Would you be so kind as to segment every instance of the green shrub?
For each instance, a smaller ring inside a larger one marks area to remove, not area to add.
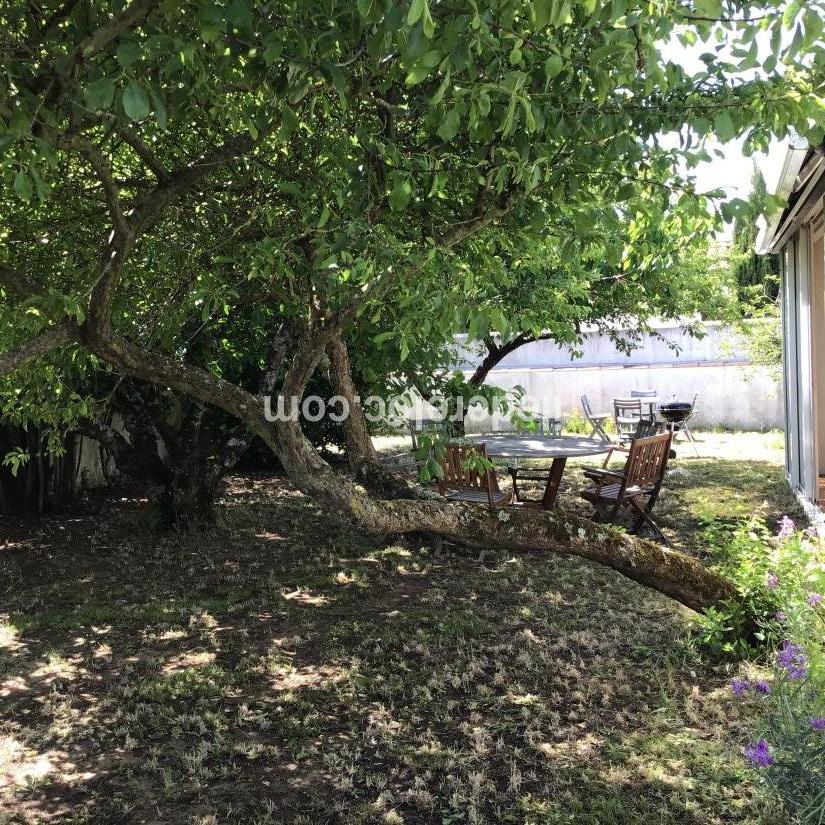
[[[579,410],[573,410],[563,416],[564,422],[564,432],[577,435],[588,435],[594,430],[592,426]],[[602,426],[605,431],[609,433],[615,433],[615,424],[613,420],[609,418],[602,422]]]
[[[745,758],[764,771],[764,779],[780,797],[789,812],[803,823],[825,824],[825,597],[825,544],[814,528],[801,531],[785,516],[775,537],[756,519],[735,527],[716,527],[706,534],[717,568],[735,582],[741,598],[740,606],[707,610],[700,622],[700,637],[709,648],[729,652],[751,651],[758,642],[764,662],[769,668],[772,678],[754,681],[736,679],[730,684],[735,695],[758,694],[763,700],[760,725],[744,749]],[[741,635],[750,627],[750,635]]]

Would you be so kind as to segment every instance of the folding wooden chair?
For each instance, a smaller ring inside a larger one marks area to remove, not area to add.
[[[602,464],[602,469],[607,468],[615,452],[629,453],[630,446],[634,440],[638,439],[645,438],[665,432],[668,428],[666,422],[643,418],[638,421],[635,432],[630,437],[611,447]],[[584,468],[598,473],[599,468]],[[670,458],[675,457],[675,453],[671,448],[670,453]]]
[[[439,491],[448,501],[464,501],[480,504],[486,503],[491,511],[507,506],[512,500],[512,492],[502,492],[499,488],[496,475],[492,468],[480,471],[471,467],[471,460],[475,455],[487,459],[486,447],[483,443],[468,445],[449,443],[446,446],[446,454],[441,463],[444,476],[437,481]]]
[[[638,425],[643,416],[642,407],[642,401],[637,398],[631,398],[623,399],[619,398],[614,400],[613,404],[614,408],[614,420],[620,443],[632,439]]]
[[[650,419],[655,419],[656,415],[655,407],[658,402],[658,394],[656,390],[631,390],[630,397],[634,399],[638,399],[642,400],[642,404],[647,407],[647,414]]]
[[[623,471],[617,472],[601,469],[593,471],[585,469],[585,474],[593,483],[591,487],[581,492],[581,496],[594,506],[594,520],[619,524],[626,515],[634,516],[634,522],[630,532],[637,533],[644,524],[648,525],[660,540],[667,544],[667,540],[653,519],[651,513],[659,495],[666,471],[672,437],[672,433],[668,431],[650,437],[635,439],[631,444],[626,464]]]
[[[610,417],[609,413],[594,413],[587,395],[582,395],[580,398],[583,411],[585,417],[592,429],[588,437],[592,439],[595,434],[604,442],[611,442],[610,437],[604,429],[604,422]]]

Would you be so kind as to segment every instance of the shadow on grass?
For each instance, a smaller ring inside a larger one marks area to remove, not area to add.
[[[202,533],[160,537],[141,531],[132,519],[107,518],[91,536],[42,536],[27,546],[28,564],[9,601],[0,650],[0,688],[4,717],[0,798],[15,823],[73,822],[276,823],[428,823],[626,823],[777,823],[727,732],[748,709],[730,700],[725,673],[685,658],[681,646],[687,613],[663,597],[600,567],[575,559],[526,554],[485,564],[457,555],[438,557],[416,543],[376,544],[322,513],[283,484],[257,482],[228,495],[220,527]]]

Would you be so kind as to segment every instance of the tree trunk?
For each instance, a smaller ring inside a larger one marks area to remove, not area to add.
[[[122,370],[138,378],[174,388],[204,402],[218,406],[245,422],[274,452],[297,487],[334,512],[350,517],[361,529],[378,535],[429,532],[463,543],[498,546],[513,549],[540,550],[582,557],[607,565],[642,584],[652,587],[696,610],[738,598],[733,583],[704,567],[697,559],[577,517],[564,511],[544,512],[513,510],[497,515],[469,505],[448,504],[442,500],[386,500],[372,497],[358,484],[333,472],[305,437],[297,420],[267,421],[260,400],[242,388],[204,370],[140,348],[106,330],[90,330],[84,335],[86,346]],[[297,348],[281,389],[290,408],[293,398],[299,399],[329,340],[329,334],[303,341]]]
[[[473,387],[479,387],[485,382],[489,372],[493,369],[508,355],[523,345],[537,339],[528,333],[519,333],[515,338],[503,345],[497,343],[492,335],[485,336],[484,342],[487,352],[467,383]],[[461,411],[461,417],[457,416],[452,423],[452,428],[455,435],[462,437],[465,433],[465,419],[467,411],[462,404]]]
[[[353,472],[360,474],[368,466],[376,466],[377,456],[367,426],[367,422],[358,398],[358,394],[353,380],[349,356],[346,344],[340,334],[336,333],[330,340],[326,349],[330,360],[330,378],[334,391],[348,402],[348,414],[342,422],[346,438],[348,463]]]

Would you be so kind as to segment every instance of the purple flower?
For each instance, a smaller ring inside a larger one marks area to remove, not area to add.
[[[796,526],[792,519],[791,519],[785,514],[780,521],[779,529],[777,534],[779,539],[786,539],[795,532]]]
[[[771,688],[769,683],[765,680],[759,680],[754,683],[753,687],[755,691],[762,694],[766,694],[770,693]]]
[[[751,687],[750,683],[746,680],[736,678],[731,681],[730,686],[734,696],[740,696],[746,693]]]
[[[806,537],[810,539],[814,539],[818,537],[819,533],[818,534],[818,529],[816,525],[811,525],[805,529],[804,533]]]
[[[810,719],[810,723],[811,727],[816,731],[825,731],[825,717],[818,717]]]
[[[743,752],[746,758],[752,763],[761,767],[767,767],[774,764],[774,760],[769,751],[769,746],[766,740],[760,739],[755,743],[751,743],[744,748]]]
[[[807,675],[808,666],[806,657],[802,647],[787,640],[785,640],[780,650],[777,654],[777,664],[786,671],[788,678],[792,680],[804,679]]]
[[[765,579],[765,586],[769,589],[774,589],[778,586],[779,582],[779,578],[775,573],[771,572],[766,574]]]
[[[823,600],[823,596],[816,592],[810,592],[807,598],[807,602],[811,607],[815,607],[820,604]]]
[[[785,621],[787,617],[785,612],[781,610],[778,610],[775,614],[775,619],[779,622],[783,622]]]

